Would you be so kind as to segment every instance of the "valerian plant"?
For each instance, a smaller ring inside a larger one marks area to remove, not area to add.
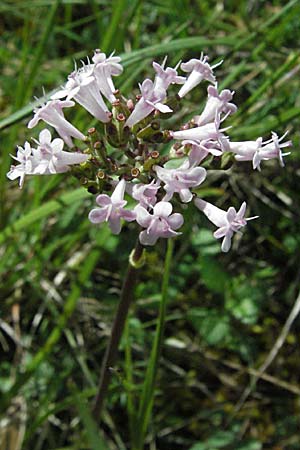
[[[166,67],[166,58],[161,66],[153,61],[153,67],[156,73],[154,80],[146,79],[139,85],[140,93],[135,100],[125,98],[114,86],[113,77],[121,74],[123,70],[120,57],[105,54],[96,49],[93,57],[69,75],[66,84],[52,96],[50,101],[34,110],[34,116],[27,126],[32,129],[41,120],[55,129],[60,138],[52,139],[50,130],[44,129],[39,135],[39,140],[33,139],[36,149],[27,141],[23,147],[18,146],[17,156],[13,157],[19,164],[13,165],[7,175],[12,180],[18,178],[22,188],[25,175],[50,174],[71,171],[91,193],[99,194],[96,199],[98,206],[89,213],[89,220],[96,225],[107,221],[113,234],[120,234],[123,221],[135,221],[144,229],[140,233],[141,245],[154,245],[158,238],[168,238],[177,236],[184,220],[180,212],[173,213],[172,200],[177,205],[193,201],[198,209],[203,212],[218,229],[214,235],[217,239],[223,238],[222,249],[226,253],[230,248],[232,235],[246,225],[251,218],[245,219],[246,203],[242,205],[238,213],[231,206],[226,212],[196,196],[193,191],[209,178],[209,171],[200,166],[210,156],[221,159],[227,153],[232,153],[237,161],[252,161],[253,168],[261,170],[261,162],[275,158],[284,166],[282,149],[291,145],[291,141],[283,142],[285,135],[280,138],[273,132],[270,140],[265,141],[260,137],[254,141],[234,142],[225,134],[226,128],[222,127],[227,117],[236,112],[237,106],[231,101],[235,92],[225,89],[219,93],[214,70],[221,62],[212,66],[208,62],[208,57],[201,54],[200,58],[181,63],[180,68],[187,73],[187,77],[178,75],[178,68]],[[203,81],[210,83],[207,90],[207,101],[202,113],[183,125],[180,130],[165,129],[162,121],[178,111],[186,95]],[[65,118],[64,109],[74,106],[76,101],[100,122],[99,127],[90,128],[86,136]],[[138,203],[130,210],[126,209],[125,191]],[[175,84],[182,85],[177,94],[168,96],[168,89]],[[176,168],[171,168],[169,162],[175,158],[183,162]],[[172,143],[169,153],[165,155],[162,151],[165,143]],[[80,144],[74,145],[73,138],[89,146],[79,151]],[[63,151],[64,145],[73,151]]]
[[[232,102],[234,93],[228,89],[219,90],[214,71],[223,61],[211,66],[206,56],[180,63],[175,68],[167,67],[167,58],[161,65],[154,61],[155,80],[145,79],[139,86],[140,94],[133,98],[126,98],[114,85],[113,77],[120,75],[123,70],[120,57],[112,55],[108,56],[96,49],[93,57],[71,73],[65,85],[54,94],[48,102],[34,110],[34,115],[27,128],[34,128],[40,120],[52,127],[59,136],[52,139],[52,134],[46,127],[32,143],[25,142],[24,147],[18,146],[17,155],[12,157],[19,163],[11,167],[7,175],[11,180],[19,179],[19,184],[22,188],[26,175],[44,175],[67,172],[72,175],[96,197],[97,206],[90,211],[88,218],[95,225],[107,222],[113,234],[120,234],[124,222],[136,222],[139,226],[139,241],[130,260],[131,265],[124,283],[121,299],[104,362],[94,412],[98,418],[110,376],[108,368],[115,362],[116,352],[126,317],[133,288],[133,271],[141,264],[144,247],[155,245],[158,239],[178,237],[184,220],[179,207],[192,202],[217,228],[213,236],[222,240],[221,248],[224,253],[229,251],[234,233],[239,233],[248,221],[258,216],[246,218],[246,202],[242,203],[238,211],[232,206],[225,211],[197,196],[194,190],[210,179],[209,163],[215,161],[251,161],[254,170],[260,170],[263,162],[275,158],[284,166],[283,156],[289,155],[282,150],[292,145],[290,140],[283,143],[286,133],[281,138],[273,131],[270,139],[265,141],[260,137],[253,141],[235,142],[231,140],[224,125],[226,118],[236,112],[237,106]],[[184,98],[201,83],[208,83],[206,104],[202,112],[183,124],[180,129],[169,129],[165,120],[177,114],[184,103]],[[86,132],[78,129],[67,120],[64,111],[74,107],[76,102],[97,120],[97,124]],[[125,195],[133,200],[128,208]],[[180,68],[184,74],[177,74]]]

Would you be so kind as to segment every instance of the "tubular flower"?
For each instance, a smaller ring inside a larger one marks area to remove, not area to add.
[[[153,67],[156,73],[155,79],[154,82],[155,89],[162,89],[167,90],[170,84],[183,84],[186,80],[186,78],[178,75],[176,68],[172,68],[168,67],[165,70],[166,57],[161,65],[160,66],[157,62],[153,62]]]
[[[164,188],[166,194],[163,199],[165,201],[169,201],[172,197],[175,192],[179,193],[180,198],[182,202],[186,203],[192,201],[193,195],[189,189],[189,188],[198,186],[205,180],[206,176],[206,170],[201,167],[194,167],[190,168],[188,159],[178,168],[176,169],[167,169],[159,166],[155,166],[154,169],[156,172],[159,179],[165,183]]]
[[[235,153],[235,159],[239,161],[252,161],[253,169],[261,170],[260,165],[261,161],[268,160],[275,158],[279,159],[280,164],[283,168],[284,164],[283,157],[289,155],[291,152],[282,153],[281,149],[283,148],[290,147],[293,142],[289,141],[282,143],[281,142],[285,137],[287,133],[285,133],[280,139],[275,132],[272,132],[272,138],[264,143],[261,137],[255,141],[233,142],[229,141],[229,151]]]
[[[25,175],[28,174],[32,174],[35,166],[34,157],[33,159],[32,150],[30,144],[26,141],[24,145],[24,148],[20,146],[17,147],[17,157],[11,155],[13,159],[20,163],[17,165],[11,165],[9,173],[8,171],[7,176],[10,180],[14,180],[20,177],[19,183],[19,187],[22,188],[24,183]]]
[[[154,206],[157,200],[156,195],[160,187],[160,181],[158,180],[152,180],[151,183],[147,184],[137,183],[139,184],[134,184],[132,190],[132,197],[139,202],[139,204],[145,208],[152,207]]]
[[[212,122],[222,114],[220,113],[224,113],[226,117],[231,114],[237,111],[237,106],[229,102],[233,99],[234,92],[227,89],[221,91],[219,95],[217,87],[213,86],[209,86],[207,90],[208,92],[208,99],[205,107],[201,115],[194,117],[194,121],[198,126],[202,126],[208,123]]]
[[[18,147],[17,157],[12,157],[16,160],[21,163],[17,166],[11,166],[11,168],[7,175],[11,180],[20,177],[20,187],[23,186],[25,175],[31,175],[38,174],[42,175],[47,174],[51,174],[67,172],[71,165],[80,164],[86,161],[90,156],[79,152],[67,152],[62,150],[64,145],[63,139],[56,138],[51,143],[51,134],[49,130],[45,129],[39,133],[39,141],[35,141],[38,145],[37,149],[31,147],[29,143],[25,142],[24,150],[22,147]]]
[[[117,184],[110,198],[107,194],[101,194],[97,196],[96,201],[100,208],[96,208],[90,211],[89,216],[89,220],[93,223],[97,224],[105,221],[109,223],[110,228],[113,234],[119,234],[121,230],[121,219],[123,219],[130,222],[136,219],[136,215],[134,211],[127,210],[123,209],[127,202],[124,198],[126,183],[124,179],[123,179]]]
[[[204,159],[210,154],[214,156],[222,156],[222,151],[218,149],[218,145],[215,141],[207,140],[200,141],[186,140],[182,140],[182,144],[191,148],[188,155],[190,167],[195,167],[199,165],[202,161]]]
[[[99,88],[102,94],[111,102],[117,101],[114,93],[116,90],[114,84],[112,80],[112,76],[118,76],[123,72],[123,68],[121,64],[120,65],[121,57],[113,56],[113,52],[108,58],[105,53],[100,52],[100,50],[96,50],[92,59],[94,65],[91,65]]]
[[[156,88],[154,83],[150,79],[146,79],[140,86],[140,90],[142,96],[136,105],[133,111],[127,120],[125,124],[126,126],[131,127],[142,120],[150,114],[155,110],[157,110],[162,113],[167,113],[173,111],[167,106],[162,103],[166,97],[166,90],[160,87]]]
[[[184,96],[204,80],[204,79],[214,84],[216,80],[212,70],[224,62],[222,61],[212,66],[209,65],[208,60],[208,56],[204,56],[202,52],[200,58],[201,59],[191,59],[190,61],[181,64],[181,69],[185,72],[190,73],[184,85],[183,85],[178,93],[179,97],[183,98]]]
[[[62,101],[57,99],[49,101],[44,105],[34,110],[35,114],[28,124],[28,128],[32,128],[36,126],[39,121],[42,120],[46,123],[55,128],[57,132],[69,147],[73,147],[73,143],[71,137],[73,137],[81,140],[85,140],[85,136],[76,128],[69,122],[65,118],[63,112],[63,108],[75,106],[73,101]]]
[[[60,99],[66,97],[67,101],[73,99],[87,110],[91,114],[100,121],[105,123],[109,121],[108,113],[108,109],[101,95],[95,78],[92,74],[92,68],[88,70],[88,66],[84,66],[83,68],[73,72],[68,76],[68,80],[63,89],[54,94],[51,98],[54,99]]]
[[[222,132],[223,130],[219,130],[218,123],[212,122],[202,126],[176,131],[170,131],[171,137],[177,140],[182,140],[205,141],[209,141],[207,140],[217,141],[223,136]]]
[[[57,138],[52,141],[51,132],[47,129],[40,131],[38,145],[37,149],[32,149],[36,166],[34,170],[34,174],[50,174],[67,172],[69,170],[69,166],[84,163],[89,157],[89,155],[78,152],[69,152],[63,151],[64,143],[62,139]]]
[[[246,202],[243,202],[238,212],[236,212],[235,207],[230,207],[227,212],[199,198],[196,198],[194,202],[198,209],[200,209],[207,217],[211,222],[215,224],[218,228],[214,233],[214,237],[217,239],[223,238],[222,245],[222,252],[228,252],[231,246],[231,240],[234,233],[239,231],[243,227],[247,224],[247,221],[252,220],[257,218],[258,216],[253,217],[249,218],[245,218],[246,206]]]
[[[184,221],[182,215],[178,213],[171,214],[173,209],[171,203],[163,201],[161,201],[154,206],[152,215],[143,206],[139,205],[135,206],[136,220],[140,226],[147,229],[139,233],[139,238],[142,245],[154,245],[159,237],[166,238],[174,237],[182,233],[174,231],[181,227]]]

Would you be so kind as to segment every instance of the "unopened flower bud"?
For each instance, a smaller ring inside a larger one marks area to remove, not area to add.
[[[132,99],[129,99],[126,104],[128,109],[129,109],[130,112],[132,112],[134,108],[134,101],[133,103]]]

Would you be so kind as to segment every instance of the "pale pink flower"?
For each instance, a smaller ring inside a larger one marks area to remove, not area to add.
[[[157,181],[153,179],[149,184],[138,183],[133,185],[131,194],[134,199],[138,201],[140,205],[146,208],[154,206],[157,200],[156,195],[160,187],[160,182],[158,179]]]
[[[195,116],[194,119],[195,123],[199,126],[202,126],[206,124],[214,121],[221,113],[225,113],[225,117],[236,112],[237,108],[233,103],[230,103],[233,97],[234,92],[227,89],[223,90],[219,94],[216,86],[209,86],[207,90],[208,92],[208,99],[205,107],[201,115]]]
[[[218,148],[219,144],[215,141],[206,140],[202,141],[184,140],[182,142],[183,145],[187,145],[191,147],[188,155],[190,167],[196,167],[210,154],[214,156],[220,156],[223,152]]]
[[[206,178],[206,170],[201,167],[190,167],[187,159],[179,168],[175,169],[169,169],[158,166],[154,166],[154,170],[155,170],[159,179],[165,183],[164,188],[166,194],[162,200],[166,201],[170,200],[175,192],[179,193],[180,198],[182,202],[186,203],[191,201],[193,197],[192,193],[189,189],[199,186]]]
[[[280,138],[278,138],[278,135],[274,132],[272,132],[272,138],[268,141],[264,142],[264,146],[262,148],[260,152],[262,161],[263,160],[269,160],[274,158],[278,158],[281,166],[284,167],[284,162],[283,157],[289,155],[290,155],[291,152],[282,153],[281,149],[284,148],[293,146],[292,145],[292,141],[289,141],[282,143],[281,142],[286,136],[288,132],[287,132]]]
[[[224,129],[219,131],[219,121],[215,121],[204,125],[184,130],[174,131],[170,131],[170,135],[177,140],[182,140],[205,141],[209,141],[207,140],[217,141],[222,138]]]
[[[181,88],[178,94],[181,98],[183,97],[195,87],[204,79],[214,84],[216,81],[215,77],[213,73],[213,69],[220,65],[222,61],[212,66],[209,65],[208,60],[208,56],[204,56],[202,52],[200,58],[201,59],[191,59],[190,61],[181,64],[181,69],[185,72],[189,72],[190,74],[187,79],[185,83]]]
[[[275,158],[278,158],[281,166],[285,166],[284,165],[283,157],[289,155],[291,152],[282,153],[281,149],[292,145],[292,141],[288,141],[282,144],[281,142],[285,137],[287,133],[285,133],[280,139],[275,132],[272,132],[272,138],[264,143],[261,137],[255,141],[233,142],[229,141],[229,151],[235,153],[235,159],[239,161],[252,161],[253,169],[261,170],[260,165],[261,161],[268,160]]]
[[[71,165],[80,164],[86,161],[90,156],[79,152],[69,152],[63,151],[64,141],[61,139],[57,138],[52,141],[50,130],[44,129],[39,133],[39,141],[34,141],[39,145],[36,149],[31,147],[29,143],[25,141],[24,149],[18,145],[17,157],[11,156],[21,164],[16,166],[12,165],[7,175],[7,177],[13,180],[20,177],[19,185],[22,187],[24,182],[25,175],[32,175],[39,174],[43,175],[67,172]]]
[[[165,68],[166,61],[166,57],[161,65],[160,66],[157,62],[153,62],[153,68],[155,69],[156,73],[155,79],[154,82],[155,89],[161,89],[167,90],[170,84],[182,84],[185,82],[186,78],[178,75],[177,71],[177,67],[175,68],[171,68],[169,67]]]
[[[174,231],[181,227],[184,221],[182,215],[179,213],[172,214],[172,203],[161,201],[154,206],[152,215],[143,206],[139,205],[135,206],[136,220],[140,226],[147,229],[139,233],[139,239],[142,245],[154,245],[159,237],[166,238],[174,237],[182,233]]]
[[[166,92],[164,88],[158,87],[156,88],[154,84],[149,78],[143,81],[142,85],[139,85],[142,96],[135,106],[135,107],[131,114],[128,118],[125,124],[126,126],[131,127],[142,120],[154,111],[157,110],[162,113],[167,113],[173,111],[168,106],[162,103],[166,97]]]
[[[68,107],[72,107],[75,103],[72,101],[62,101],[57,99],[49,101],[44,105],[34,110],[35,115],[28,124],[28,128],[32,128],[36,126],[39,121],[42,120],[51,126],[55,128],[57,132],[69,147],[73,147],[73,143],[71,137],[82,140],[85,140],[85,136],[75,127],[69,122],[65,118],[63,112],[63,108]]]
[[[55,93],[51,98],[54,99],[66,98],[67,101],[73,99],[82,106],[97,119],[105,123],[109,121],[108,113],[108,109],[101,95],[95,78],[93,75],[93,69],[88,66],[84,66],[78,70],[73,72],[68,76],[68,80],[63,89]]]
[[[52,174],[65,172],[69,170],[69,166],[84,163],[89,157],[89,155],[78,152],[69,152],[63,151],[64,143],[63,139],[57,138],[52,141],[51,132],[47,129],[40,131],[38,145],[37,149],[32,149],[32,151],[36,165],[33,172],[35,174]]]
[[[104,52],[103,54],[100,50],[96,50],[92,59],[94,64],[92,65],[95,77],[100,91],[110,102],[114,102],[116,99],[114,93],[116,90],[114,84],[112,80],[112,76],[118,76],[123,72],[123,68],[121,64],[120,65],[121,57],[113,56],[113,52],[108,58]]]
[[[17,157],[11,155],[13,159],[20,163],[17,165],[12,165],[8,173],[7,172],[7,176],[10,180],[14,180],[20,177],[19,184],[20,188],[22,188],[24,183],[25,175],[28,174],[32,174],[34,169],[36,165],[34,158],[32,154],[32,150],[29,142],[25,141],[24,148],[20,146],[17,147]]]
[[[194,202],[198,209],[200,209],[208,218],[211,222],[215,224],[218,228],[214,233],[214,237],[217,239],[223,238],[222,245],[222,252],[228,252],[231,246],[231,240],[234,233],[239,231],[243,227],[247,224],[247,221],[252,220],[258,217],[245,218],[246,206],[246,202],[243,202],[238,212],[236,211],[234,207],[230,207],[227,211],[222,210],[214,205],[199,198],[196,198]]]
[[[108,222],[111,230],[113,234],[119,234],[121,230],[121,219],[123,219],[130,222],[135,220],[137,214],[133,211],[123,209],[127,203],[127,202],[124,198],[126,183],[123,178],[116,186],[110,198],[107,194],[101,194],[97,196],[96,201],[100,208],[96,208],[90,211],[88,218],[91,222],[96,224],[104,222]]]

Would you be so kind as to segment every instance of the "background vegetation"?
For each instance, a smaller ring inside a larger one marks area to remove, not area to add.
[[[118,363],[113,369],[113,379],[101,428],[102,444],[90,419],[88,404],[95,394],[98,373],[110,330],[128,255],[135,241],[135,230],[130,226],[118,237],[112,236],[106,227],[96,228],[88,222],[87,215],[95,199],[65,175],[27,179],[23,191],[5,178],[10,164],[10,153],[32,135],[26,128],[33,106],[34,96],[39,97],[63,83],[73,64],[99,47],[109,53],[114,50],[123,57],[125,71],[117,82],[123,93],[137,92],[137,82],[152,74],[151,60],[161,61],[166,53],[174,66],[182,58],[197,57],[203,50],[212,60],[223,58],[224,62],[217,72],[220,85],[234,90],[239,112],[232,117],[230,134],[236,141],[266,136],[274,129],[281,135],[288,128],[294,147],[283,171],[276,162],[264,163],[262,173],[253,172],[249,163],[240,164],[206,185],[206,197],[225,207],[247,201],[252,214],[261,218],[251,223],[229,254],[220,254],[220,244],[213,239],[209,222],[192,207],[185,211],[184,234],[176,241],[170,283],[164,344],[160,365],[153,414],[145,448],[153,450],[274,449],[299,450],[300,386],[299,320],[295,320],[297,313],[286,323],[298,295],[300,273],[299,186],[300,169],[299,146],[300,98],[299,94],[300,44],[300,5],[299,1],[121,0],[2,0],[0,7],[0,67],[0,119],[1,141],[0,192],[1,197],[0,266],[1,277],[0,362],[1,419],[0,448],[34,450],[131,449],[130,428],[127,417],[128,401],[140,393],[157,319],[165,250],[165,241],[150,249],[147,264],[142,270]],[[205,87],[188,96],[184,113],[188,116],[201,110],[205,96]],[[82,131],[90,126],[89,116],[77,113],[73,120]]]

